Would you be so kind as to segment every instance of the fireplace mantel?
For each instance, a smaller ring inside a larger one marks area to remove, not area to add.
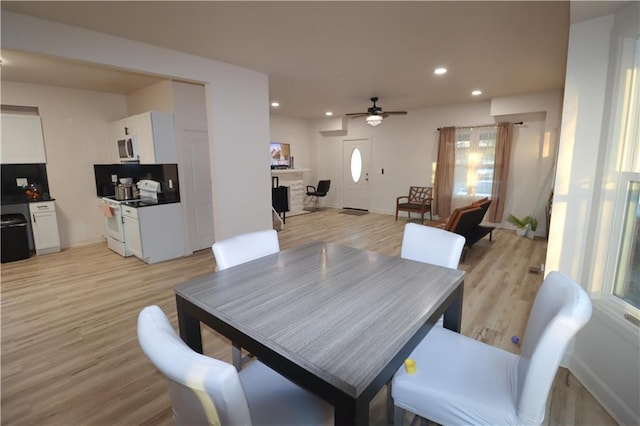
[[[287,216],[294,216],[300,214],[307,213],[303,208],[303,201],[306,194],[306,189],[303,178],[303,173],[312,171],[310,169],[271,169],[271,177],[278,177],[279,185],[289,187],[289,212],[287,212]]]

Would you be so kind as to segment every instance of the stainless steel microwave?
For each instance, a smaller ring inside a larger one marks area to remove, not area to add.
[[[138,147],[136,135],[132,135],[124,139],[119,139],[117,142],[118,152],[119,158],[121,163],[132,162],[138,162],[139,158]]]

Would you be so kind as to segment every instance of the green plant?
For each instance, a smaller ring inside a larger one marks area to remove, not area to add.
[[[538,221],[532,215],[528,215],[521,219],[517,217],[510,213],[506,220],[510,223],[514,225],[519,228],[525,228],[528,226],[532,231],[536,231],[538,225]]]

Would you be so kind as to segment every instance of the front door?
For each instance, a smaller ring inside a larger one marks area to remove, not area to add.
[[[370,139],[354,139],[350,140],[343,140],[343,208],[349,208],[363,210],[368,210],[369,200],[369,174],[370,166],[369,162],[370,154]]]

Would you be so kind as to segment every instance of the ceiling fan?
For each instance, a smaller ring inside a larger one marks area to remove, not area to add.
[[[405,115],[408,113],[405,111],[383,111],[381,107],[377,106],[376,103],[378,101],[378,97],[374,97],[370,98],[373,103],[373,106],[369,107],[366,112],[356,113],[348,113],[345,115],[354,118],[366,116],[366,123],[374,127],[378,126],[382,123],[382,119],[390,115]]]

